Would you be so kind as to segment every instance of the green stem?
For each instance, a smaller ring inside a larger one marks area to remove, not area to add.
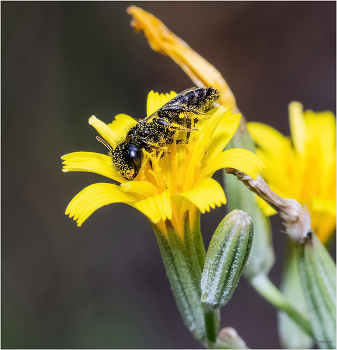
[[[204,314],[204,315],[206,331],[207,338],[210,344],[208,345],[212,345],[212,343],[216,343],[216,328],[215,324],[214,311],[210,311]]]
[[[314,337],[309,321],[304,317],[287,301],[283,295],[275,286],[270,280],[267,275],[262,274],[250,279],[250,282],[255,289],[267,300],[281,311],[285,312],[290,317],[299,325],[300,325],[305,332],[312,337]]]

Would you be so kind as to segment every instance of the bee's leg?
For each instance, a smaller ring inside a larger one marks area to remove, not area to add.
[[[184,113],[184,118],[187,120],[193,120],[194,122],[195,123],[201,120],[204,120],[210,118],[210,115],[208,115],[204,113],[200,112],[201,113],[196,113],[192,111],[189,111]]]
[[[198,131],[198,129],[194,128],[192,128],[186,127],[177,123],[172,123],[171,125],[174,130],[179,131],[184,131],[189,132],[194,131]]]
[[[160,158],[161,158],[171,153],[170,152],[165,146],[165,148],[158,146],[156,147],[154,147],[156,153],[156,157],[158,157],[160,154]]]
[[[189,142],[189,140],[187,139],[178,139],[180,140],[176,140],[176,144],[188,144]]]
[[[156,145],[157,146],[153,146],[151,147],[156,148],[156,150],[163,152],[163,154],[170,154],[170,153],[167,148],[168,147],[163,147]]]
[[[154,149],[158,152],[163,152],[163,154],[166,154],[164,155],[171,153],[168,150],[168,148],[164,146],[164,147],[161,146],[156,143],[152,142],[148,140],[144,140],[144,141],[146,144],[148,146],[153,149]]]

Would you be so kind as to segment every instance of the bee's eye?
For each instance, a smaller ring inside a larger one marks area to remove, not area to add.
[[[129,144],[128,147],[128,153],[130,158],[137,169],[138,169],[141,167],[142,159],[142,153],[140,149],[135,145],[133,144]]]

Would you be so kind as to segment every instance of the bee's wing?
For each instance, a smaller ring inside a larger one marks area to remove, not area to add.
[[[199,88],[193,87],[191,88],[185,89],[185,90],[178,94],[173,98],[166,103],[160,108],[158,110],[164,109],[166,110],[170,109],[168,107],[172,106],[176,106],[180,104],[181,104],[181,98],[190,92],[195,90]]]
[[[151,115],[147,117],[142,120],[144,122],[149,122],[155,117],[159,114],[156,113],[161,110],[169,111],[172,110],[172,112],[177,112],[177,110],[181,109],[181,112],[186,111],[194,113],[198,114],[198,110],[191,108],[186,108],[188,107],[182,105],[180,101],[182,97],[183,96],[188,93],[192,91],[197,89],[196,87],[192,87],[192,88],[187,89],[177,95],[172,99],[170,100],[155,112]]]
[[[198,88],[193,87],[188,89],[187,89],[178,94],[172,99],[170,100],[159,109],[163,109],[162,108],[167,110],[169,106],[175,106],[179,104],[181,104],[181,98],[188,93]]]
[[[145,123],[146,121],[146,123],[150,122],[153,118],[157,116],[157,114],[158,110],[152,114],[149,116],[148,116],[141,120],[141,122]]]
[[[176,109],[178,97],[180,97],[181,94],[178,94],[178,95],[169,101],[156,111],[152,114],[151,115],[146,117],[143,120],[142,118],[142,122],[150,122],[154,117],[158,116],[158,111],[163,110],[170,110],[170,107],[172,107],[172,111],[173,110],[175,106],[175,110]]]

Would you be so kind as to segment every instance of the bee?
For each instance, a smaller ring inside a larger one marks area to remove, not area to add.
[[[197,88],[193,87],[182,92],[168,102],[151,115],[138,121],[136,125],[130,129],[126,135],[125,140],[119,143],[114,150],[109,143],[97,136],[97,140],[104,144],[109,150],[113,165],[122,176],[127,180],[132,181],[137,175],[141,167],[144,155],[143,150],[148,152],[159,151],[163,151],[163,155],[167,154],[166,146],[172,144],[175,140],[176,134],[182,131],[191,132],[196,130],[189,127],[192,122],[203,118],[206,112],[213,108],[213,104],[220,98],[220,91],[211,87],[207,88]],[[176,140],[177,143],[187,143],[187,140]]]

